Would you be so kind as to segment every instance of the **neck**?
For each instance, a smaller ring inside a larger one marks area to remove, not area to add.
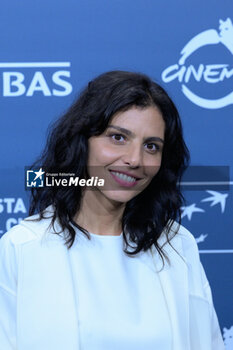
[[[97,190],[96,191],[86,190],[83,195],[81,207],[79,211],[75,216],[74,221],[88,231],[95,234],[104,235],[119,235],[122,231],[122,218],[123,212],[125,208],[125,203],[121,203],[112,201]]]

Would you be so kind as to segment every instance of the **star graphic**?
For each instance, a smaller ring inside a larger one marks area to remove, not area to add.
[[[212,196],[205,198],[200,201],[205,202],[209,201],[213,203],[210,204],[210,206],[213,206],[219,203],[221,206],[221,212],[223,213],[225,211],[226,199],[228,196],[228,194],[223,194],[219,192],[215,191],[209,191],[205,191],[207,192],[212,195]]]
[[[33,181],[34,181],[39,178],[41,178],[41,176],[46,172],[42,171],[42,168],[40,168],[40,170],[36,172],[37,171],[33,172],[37,175],[36,176]]]
[[[183,217],[187,216],[190,221],[192,217],[192,214],[195,212],[204,212],[206,211],[200,208],[196,207],[196,204],[195,203],[188,206],[182,207],[180,208],[184,211],[183,212],[181,216],[182,219]]]
[[[199,243],[204,242],[206,238],[208,235],[208,234],[203,235],[202,233],[200,236],[196,238],[196,242]]]

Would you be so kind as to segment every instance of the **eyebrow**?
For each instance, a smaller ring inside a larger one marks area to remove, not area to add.
[[[114,125],[108,125],[107,129],[108,128],[113,128],[129,136],[133,136],[134,138],[135,134],[131,131],[130,130]],[[162,142],[160,143],[164,144],[164,140],[159,137],[152,136],[145,139],[147,140],[145,141],[149,142],[153,141]]]

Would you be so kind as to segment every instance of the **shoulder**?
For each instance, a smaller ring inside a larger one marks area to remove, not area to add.
[[[41,240],[44,235],[48,232],[52,231],[51,225],[52,221],[52,212],[48,210],[49,206],[45,212],[45,218],[39,220],[39,214],[34,215],[28,217],[23,220],[17,225],[13,226],[10,230],[5,233],[0,240],[0,247],[9,246],[13,245],[14,246],[19,246],[37,240]]]
[[[16,282],[19,271],[22,271],[22,261],[33,270],[34,264],[30,264],[38,253],[42,254],[39,259],[42,263],[44,256],[44,249],[43,251],[41,242],[58,241],[60,247],[61,237],[52,233],[55,232],[51,226],[52,220],[51,212],[46,212],[46,217],[38,221],[35,220],[39,219],[39,214],[28,217],[23,220],[17,225],[13,227],[7,232],[4,234],[0,240],[0,286],[5,286],[5,288],[12,291],[16,289]],[[29,257],[26,264],[25,255],[26,250]]]
[[[211,303],[211,298],[209,288],[209,283],[207,279],[206,274],[203,267],[201,262],[197,243],[192,233],[186,228],[182,225],[180,225],[176,222],[174,222],[168,234],[170,244],[168,244],[167,239],[163,238],[164,242],[164,249],[171,263],[173,269],[169,270],[173,274],[175,274],[174,269],[176,269],[178,275],[183,268],[187,271],[187,276],[189,283],[189,293],[206,299]],[[167,236],[164,234],[165,238]]]
[[[172,245],[179,245],[181,244],[183,249],[186,251],[190,249],[198,249],[197,244],[195,238],[191,232],[186,228],[182,225],[175,221],[174,221],[168,233],[168,236],[169,240]],[[163,240],[166,245],[167,241],[166,235],[164,230],[162,241]]]
[[[186,228],[182,225],[175,221],[174,221],[168,232],[164,231],[160,237],[159,242],[163,249],[167,252],[169,256],[177,257],[178,255],[183,258],[183,259],[188,265],[192,265],[199,264],[199,260],[200,260],[198,248],[196,240],[192,233]]]
[[[195,249],[197,249],[197,245],[195,237],[193,235],[187,228],[180,224],[180,225],[176,222],[175,221],[174,225],[177,229],[177,238],[181,240],[182,244],[184,250]]]

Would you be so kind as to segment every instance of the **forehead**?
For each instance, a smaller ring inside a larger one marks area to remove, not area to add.
[[[154,106],[144,108],[140,108],[134,106],[129,109],[125,111],[120,111],[115,114],[112,118],[109,124],[121,126],[133,131],[134,129],[141,130],[147,130],[152,132],[154,130],[159,130],[164,131],[165,125],[162,115],[158,108]]]

